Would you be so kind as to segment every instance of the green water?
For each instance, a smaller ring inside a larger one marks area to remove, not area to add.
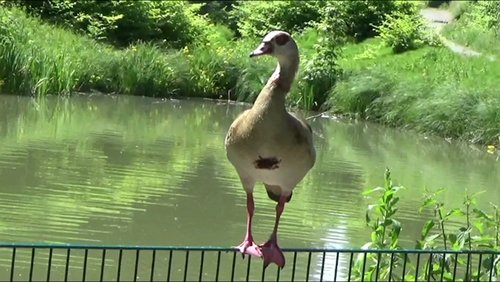
[[[48,242],[147,245],[197,245],[230,246],[239,244],[244,235],[246,220],[245,195],[234,170],[225,157],[223,142],[226,131],[233,119],[248,106],[201,100],[176,101],[126,96],[82,96],[67,99],[49,98],[39,100],[15,96],[0,96],[0,239],[9,242]],[[286,205],[280,227],[279,239],[281,247],[359,247],[370,240],[370,233],[364,222],[365,207],[374,200],[360,195],[365,188],[382,185],[384,169],[390,166],[395,184],[403,184],[407,189],[401,192],[400,209],[397,218],[403,223],[402,244],[412,248],[425,219],[432,213],[418,214],[424,188],[448,188],[442,197],[449,207],[461,204],[465,192],[487,191],[479,197],[479,207],[488,208],[488,202],[500,203],[500,165],[494,156],[463,144],[454,144],[438,138],[433,138],[365,123],[343,122],[325,118],[310,119],[318,155],[316,165],[295,191],[292,201]],[[257,242],[267,240],[274,222],[274,202],[268,199],[262,186],[257,186],[255,196],[256,208],[254,235]]]

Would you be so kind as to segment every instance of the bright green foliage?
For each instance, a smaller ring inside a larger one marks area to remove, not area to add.
[[[428,219],[422,228],[421,237],[417,242],[415,249],[447,250],[452,249],[458,251],[487,249],[500,250],[500,215],[497,205],[491,203],[492,213],[477,209],[477,197],[479,193],[471,195],[466,193],[464,199],[462,207],[458,208],[447,209],[437,196],[445,189],[441,189],[435,192],[429,192],[425,195],[423,204],[419,211],[429,208],[433,210],[435,218]],[[439,276],[450,282],[454,276],[455,268],[467,268],[465,281],[480,281],[489,280],[490,274],[497,277],[500,270],[500,264],[491,260],[499,260],[491,256],[485,256],[482,262],[478,267],[479,271],[472,271],[472,265],[462,258],[451,255],[444,255],[437,253],[424,261],[416,262],[401,254],[392,256],[388,254],[360,254],[357,258],[350,278],[356,281],[362,280],[367,281],[386,281],[390,278],[394,281],[403,281],[403,277],[412,281],[435,281]],[[397,206],[399,198],[397,194],[401,188],[393,185],[388,168],[385,174],[385,185],[363,192],[364,196],[378,192],[378,203],[369,205],[366,214],[366,222],[372,231],[371,240],[362,247],[369,249],[398,249],[399,236],[404,229],[400,222],[395,219],[398,210]],[[456,230],[450,230],[447,225],[451,220],[465,222]],[[410,274],[417,268],[421,269],[416,277]],[[405,262],[405,273],[398,269]],[[400,271],[390,271],[396,268]]]
[[[464,197],[463,206],[459,208],[446,209],[443,202],[438,199],[438,195],[445,189],[441,189],[435,192],[427,192],[421,210],[431,208],[434,212],[436,218],[428,220],[422,229],[421,239],[417,241],[416,249],[452,249],[457,251],[485,249],[500,250],[500,218],[498,208],[495,204],[491,203],[492,210],[491,214],[477,208],[477,197],[480,193],[469,195],[467,192]],[[480,266],[480,271],[471,271],[472,266],[461,258],[455,261],[455,257],[451,256],[445,258],[441,256],[432,262],[432,268],[431,275],[439,275],[443,270],[446,272],[445,277],[451,276],[452,266],[457,265],[460,267],[468,267],[466,281],[480,281],[487,280],[493,267],[493,272],[498,273],[500,266],[492,261],[492,257],[486,258]],[[464,222],[463,225],[456,230],[451,230],[446,226],[452,219]],[[427,274],[429,272],[427,268],[422,279],[428,279]],[[439,228],[433,233],[435,226]]]
[[[92,62],[86,55],[92,52],[97,52],[95,43],[89,40],[66,36],[62,32],[52,31],[41,28],[39,22],[32,19],[26,18],[25,14],[18,10],[8,10],[0,7],[0,56],[1,60],[0,67],[0,76],[6,80],[1,90],[17,93],[32,94],[49,93],[68,94],[76,89],[85,76],[81,67],[83,63],[91,64]],[[87,51],[73,57],[75,50],[80,50],[83,46]],[[51,45],[51,48],[40,48],[39,42]],[[103,48],[102,51],[109,51]]]
[[[404,2],[398,1],[396,3],[396,7],[395,11],[387,15],[380,25],[375,26],[375,30],[383,40],[387,46],[391,47],[394,53],[400,53],[405,51],[417,49],[425,44],[433,46],[437,46],[441,45],[439,37],[434,29],[427,27],[423,18],[419,15],[417,7],[419,7],[412,2]]]
[[[158,96],[167,96],[174,95],[188,83],[179,79],[174,74],[173,64],[184,65],[176,61],[178,57],[177,53],[165,54],[155,47],[148,45],[134,45],[125,50],[121,51],[99,44],[90,39],[73,34],[65,30],[54,28],[28,16],[18,9],[8,9],[0,8],[0,75],[5,81],[1,91],[26,95],[69,94],[79,91],[97,90],[107,92],[117,92],[127,94]]]
[[[347,23],[345,19],[345,15],[342,6],[338,3],[334,1],[327,1],[323,6],[319,7],[320,9],[321,18],[312,24],[314,28],[321,32],[323,37],[327,37],[330,43],[337,45],[342,45],[346,41],[345,39],[347,35]]]
[[[239,32],[244,36],[263,36],[268,30],[275,29],[282,29],[291,32],[300,31],[309,26],[314,26],[319,23],[321,23],[338,36],[339,35],[347,35],[356,39],[361,40],[377,34],[374,27],[382,23],[386,15],[398,11],[406,14],[415,13],[417,5],[413,2],[392,0],[384,1],[362,0],[364,1],[240,1],[231,13],[236,20]]]
[[[328,5],[334,6],[339,10],[340,18],[346,23],[346,34],[358,40],[363,40],[369,37],[376,35],[378,31],[373,27],[380,25],[385,20],[386,16],[392,13],[399,12],[403,14],[414,14],[417,8],[417,3],[410,1],[398,1],[392,0],[384,1],[362,0],[360,1],[331,1]]]
[[[366,215],[366,223],[372,229],[371,238],[373,240],[364,247],[372,247],[378,249],[395,249],[399,248],[398,239],[401,229],[401,223],[392,217],[398,212],[396,207],[399,200],[397,194],[403,187],[394,185],[390,176],[390,170],[386,168],[385,175],[385,183],[384,187],[378,187],[364,192],[363,195],[369,195],[376,192],[381,192],[381,195],[377,204],[369,206]]]
[[[235,19],[229,16],[229,12],[232,10],[233,6],[236,2],[236,0],[227,0],[223,1],[211,0],[189,0],[190,4],[191,3],[203,4],[199,11],[199,14],[205,15],[214,23],[219,24],[223,24],[229,27],[232,31],[236,31],[237,29],[236,23]]]
[[[500,2],[496,1],[478,1],[469,7],[471,10],[464,15],[465,20],[472,24],[475,28],[482,29],[488,29],[492,28],[496,31],[498,36],[500,36],[500,31],[498,30],[500,27]]]
[[[500,97],[497,90],[498,81],[500,81],[500,65],[485,58],[469,58],[460,56],[442,47],[424,47],[404,54],[392,55],[392,50],[384,45],[379,39],[370,39],[364,43],[344,48],[343,56],[338,62],[345,73],[330,94],[328,103],[336,113],[349,114],[388,125],[437,134],[444,137],[456,138],[468,141],[495,144],[499,142],[500,130]]]
[[[493,56],[500,59],[500,1],[472,1],[463,6],[464,11],[459,20],[445,27],[444,32],[446,37],[460,44],[465,45],[484,54],[486,56]]]
[[[379,187],[365,191],[363,195],[370,195],[374,193],[380,195],[376,204],[369,205],[366,214],[366,224],[371,228],[371,241],[365,244],[362,249],[399,249],[399,235],[401,231],[401,223],[394,218],[398,209],[397,204],[399,201],[398,193],[403,187],[394,185],[391,178],[389,169],[385,170],[385,183],[384,187]],[[401,265],[403,259],[396,255],[391,263],[390,254],[384,254],[380,256],[373,254],[368,254],[366,260],[366,264],[369,264],[364,273],[365,278],[368,282],[373,280],[372,276],[378,271],[378,277],[383,281],[389,279],[389,269],[391,265],[395,268]],[[356,260],[352,275],[358,280],[363,273],[362,268],[364,263],[364,259],[361,253]],[[391,279],[398,281],[401,280],[397,273],[392,273]]]
[[[244,36],[254,36],[261,37],[271,30],[284,30],[288,32],[294,32],[303,30],[306,27],[311,25],[312,21],[317,21],[320,17],[319,8],[325,2],[321,1],[239,1],[236,7],[231,11],[231,15],[237,22],[238,31]]]
[[[312,56],[303,61],[299,79],[297,83],[297,87],[293,89],[290,95],[301,108],[312,109],[319,109],[327,99],[329,92],[335,84],[338,76],[341,70],[336,63],[338,50],[339,50],[328,37],[320,37],[317,44],[314,45],[314,51]]]
[[[106,1],[92,0],[86,1],[52,0],[36,1],[18,0],[18,2],[43,18],[83,32],[96,39],[105,40],[121,46],[125,46],[136,41],[153,41],[160,42],[165,41],[169,46],[180,47],[198,41],[204,37],[208,23],[203,17],[196,14],[201,5],[188,4],[184,1],[130,1],[116,0]]]
[[[415,14],[409,15],[398,12],[387,16],[381,25],[376,28],[385,43],[392,48],[393,52],[398,53],[418,48],[424,43],[423,28],[424,24],[420,16]]]

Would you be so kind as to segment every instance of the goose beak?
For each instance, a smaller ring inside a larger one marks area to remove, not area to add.
[[[273,49],[271,43],[267,42],[263,42],[252,52],[250,53],[250,57],[255,57],[263,55],[272,53]]]

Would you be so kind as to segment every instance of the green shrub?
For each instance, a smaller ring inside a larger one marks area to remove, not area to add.
[[[271,30],[281,29],[291,33],[302,30],[311,25],[311,22],[320,18],[319,7],[325,3],[322,1],[240,1],[230,13],[236,21],[239,33],[243,36],[253,36],[262,37]]]
[[[314,28],[321,32],[323,37],[328,37],[328,40],[332,43],[339,45],[343,44],[343,42],[347,34],[348,27],[345,18],[344,20],[345,15],[344,11],[338,3],[333,1],[331,2],[327,2],[322,6],[320,8],[320,14],[322,15],[320,20],[312,23],[313,28]]]
[[[328,37],[322,37],[313,48],[313,55],[305,60],[303,60],[302,67],[296,88],[292,91],[291,96],[292,100],[295,96],[295,103],[299,105],[301,108],[318,110],[325,102],[329,94],[331,88],[335,85],[340,69],[336,63],[339,49],[335,45]]]
[[[319,22],[328,27],[329,31],[337,36],[341,34],[360,40],[376,35],[377,31],[373,27],[381,24],[387,15],[394,12],[400,12],[406,14],[416,14],[419,3],[408,1],[398,1],[394,0],[382,1],[363,0],[363,1],[253,1],[239,1],[235,7],[230,13],[237,23],[238,31],[244,36],[264,36],[269,30],[281,29],[291,32],[301,31],[310,26],[316,26]]]
[[[236,20],[232,17],[230,17],[229,13],[233,8],[236,3],[236,0],[215,1],[211,0],[210,1],[204,0],[189,0],[190,3],[196,3],[203,4],[200,10],[199,9],[199,14],[203,15],[207,15],[208,18],[214,23],[227,25],[233,32],[237,31]]]
[[[409,50],[415,49],[424,43],[424,33],[423,28],[424,24],[422,19],[417,15],[412,15],[404,14],[400,12],[397,12],[391,15],[388,15],[381,25],[376,28],[379,33],[379,35],[387,46],[390,46],[395,53],[400,53]]]
[[[478,1],[471,5],[470,4],[470,9],[464,16],[465,20],[468,24],[473,25],[473,28],[481,29],[485,30],[493,28],[497,31],[497,35],[500,35],[497,28],[500,28],[500,1]]]
[[[464,11],[458,20],[451,23],[444,27],[444,31],[445,37],[459,44],[467,46],[472,49],[482,53],[486,56],[496,57],[499,58],[500,54],[500,1],[471,1],[464,5]]]
[[[381,39],[375,37],[362,44],[350,44],[343,53],[344,57],[338,61],[344,72],[331,94],[328,103],[336,113],[350,114],[391,126],[401,127],[427,133],[474,142],[497,144],[500,132],[500,117],[499,112],[500,98],[496,89],[500,78],[499,64],[480,57],[470,58],[459,56],[446,48],[424,46],[414,51],[394,56],[391,49],[381,44]],[[370,57],[364,54],[370,49]]]
[[[337,6],[338,7],[341,19],[346,23],[346,34],[351,37],[359,41],[377,35],[377,30],[373,27],[380,25],[385,19],[387,15],[397,12],[404,14],[416,14],[417,7],[418,3],[407,1],[397,1],[393,0],[383,1],[361,0],[363,1],[335,1],[329,2],[329,5]]]
[[[39,15],[43,18],[55,23],[61,24],[87,34],[95,39],[108,41],[119,46],[126,46],[136,41],[147,41],[164,42],[173,47],[181,47],[196,42],[206,37],[208,21],[196,13],[202,5],[189,4],[184,1],[121,1],[117,0],[107,1],[90,0],[86,1],[52,0],[35,1],[31,0],[17,0],[18,4],[24,6],[31,12]]]
[[[466,191],[461,207],[449,207],[445,204],[441,195],[446,189],[441,189],[434,191],[426,189],[421,206],[418,212],[421,216],[430,211],[434,216],[427,219],[422,227],[419,238],[416,242],[415,249],[422,250],[451,250],[455,251],[480,250],[498,250],[500,241],[500,217],[498,206],[490,202],[490,209],[484,210],[478,206],[479,192],[471,194]],[[368,281],[378,280],[385,281],[389,280],[400,281],[435,281],[439,275],[443,281],[455,281],[457,269],[465,270],[464,281],[481,281],[492,280],[493,275],[497,275],[499,268],[496,263],[494,256],[486,257],[477,267],[477,271],[472,269],[472,265],[468,259],[464,260],[454,256],[434,255],[420,263],[423,268],[419,271],[419,255],[415,261],[406,255],[380,254],[367,254],[358,254],[354,262],[352,271],[349,278],[355,281],[363,280]],[[391,176],[391,171],[387,168],[385,174],[385,185],[364,191],[363,195],[368,198],[372,195],[376,195],[369,205],[365,214],[366,224],[371,230],[370,241],[363,245],[361,249],[401,249],[400,241],[401,235],[405,231],[404,222],[397,221],[400,196],[398,195],[405,187],[394,185]],[[395,269],[401,269],[402,265],[402,271],[391,271]]]

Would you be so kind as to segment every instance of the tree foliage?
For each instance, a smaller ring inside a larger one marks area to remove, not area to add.
[[[380,25],[385,19],[387,15],[395,12],[399,12],[407,14],[414,13],[418,4],[413,2],[391,0],[383,1],[363,0],[361,1],[240,1],[236,3],[236,7],[232,10],[231,15],[235,19],[238,30],[243,36],[263,36],[268,30],[275,29],[282,29],[292,32],[301,31],[308,27],[320,23],[336,23],[332,26],[338,28],[331,31],[347,35],[357,40],[361,40],[376,35],[378,31],[373,27]],[[342,25],[337,24],[342,21]]]
[[[425,43],[432,43],[427,38],[433,38],[426,35],[431,33],[424,28],[424,22],[419,15],[409,15],[398,12],[388,16],[380,26],[376,27],[379,34],[387,46],[391,47],[394,53],[400,53],[406,51],[416,49]],[[438,42],[438,40],[432,42]]]
[[[205,17],[196,14],[202,5],[189,4],[184,1],[133,1],[115,0],[107,1],[91,0],[87,1],[49,0],[38,1],[32,0],[17,0],[18,4],[24,6],[31,12],[51,21],[85,33],[96,39],[108,41],[119,46],[126,46],[136,41],[143,41],[164,42],[173,47],[181,47],[194,42],[204,37],[208,23]]]
[[[492,29],[496,31],[498,36],[500,36],[500,32],[498,31],[500,28],[500,1],[476,1],[472,6],[469,12],[464,15],[466,20],[477,28],[482,29]]]
[[[305,27],[310,26],[312,21],[318,20],[321,16],[318,10],[318,6],[324,5],[322,1],[238,1],[235,7],[230,13],[231,17],[235,19],[239,33],[243,36],[264,36],[269,30],[278,29],[290,32],[302,31]]]

